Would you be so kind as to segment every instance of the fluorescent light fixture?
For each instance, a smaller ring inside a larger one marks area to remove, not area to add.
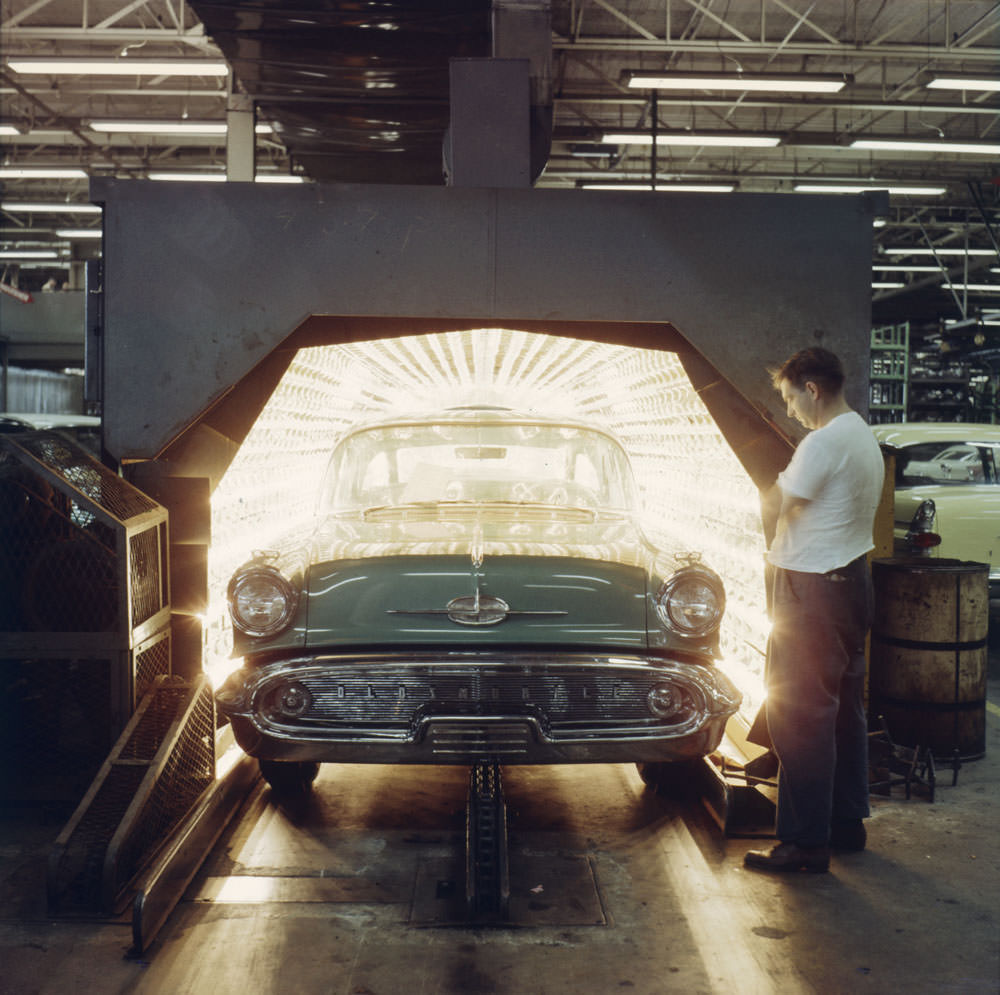
[[[306,182],[306,178],[300,175],[282,174],[258,174],[255,178],[255,182],[259,183],[274,184],[302,184]]]
[[[700,133],[684,132],[657,132],[657,146],[678,146],[749,147],[762,148],[780,145],[781,137],[776,135],[756,135],[735,131],[730,132],[704,132]],[[653,146],[652,131],[621,131],[605,133],[600,140],[605,143],[645,145]]]
[[[92,204],[49,202],[33,202],[1,201],[0,210],[16,213],[20,212],[29,213],[47,213],[100,214],[102,210],[100,206]]]
[[[1000,294],[1000,283],[996,284],[962,283],[950,283],[944,282],[942,286],[949,287],[954,290],[975,293]]]
[[[895,184],[874,182],[869,184],[797,183],[793,188],[796,192],[813,193],[854,194],[875,191],[886,191],[892,195],[899,195],[936,196],[946,194],[947,188],[943,186],[908,186]]]
[[[17,125],[9,123],[0,123],[0,136],[4,136],[8,137],[25,133],[24,129]]]
[[[881,228],[886,227],[888,221],[884,218],[876,218],[873,222],[873,228]]]
[[[675,183],[665,182],[656,184],[655,192],[725,193],[734,192],[736,183]],[[582,181],[579,185],[579,189],[626,191],[650,191],[654,188],[651,183],[644,183],[624,182],[616,183],[608,181]]]
[[[70,229],[57,229],[56,232],[57,237],[71,239],[101,239],[103,234],[101,230],[92,228],[88,229]]]
[[[929,88],[936,89],[995,92],[1000,91],[1000,77],[966,76],[947,74],[934,74],[925,85]]]
[[[837,93],[854,78],[843,74],[753,74],[731,73],[665,72],[626,71],[624,76],[627,87],[637,89],[690,90],[714,90],[752,92]]]
[[[226,182],[229,177],[223,172],[154,171],[147,174],[148,180],[183,182]],[[305,182],[305,178],[300,176],[285,174],[263,174],[255,177],[255,182],[260,183],[283,184],[300,184]]]
[[[105,133],[118,133],[180,135],[225,135],[227,131],[226,122],[192,121],[134,121],[91,121],[88,126],[93,131]]]
[[[960,154],[981,154],[996,155],[1000,154],[1000,143],[968,142],[945,140],[885,139],[856,139],[850,143],[850,148],[862,150],[880,151],[937,152]]]
[[[152,171],[147,174],[147,179],[158,181],[193,182],[225,182],[227,178],[224,172],[215,172],[211,173],[203,172],[167,171]]]
[[[58,259],[58,252],[55,250],[27,250],[5,249],[0,251],[0,259],[10,259],[14,260],[27,259]]]
[[[7,60],[8,68],[18,74],[75,75],[220,76],[228,76],[229,68],[225,61],[204,59],[147,59],[131,58],[111,59],[60,57],[40,57],[22,58],[14,57]]]
[[[618,146],[611,144],[585,143],[576,143],[569,146],[570,155],[580,158],[608,158],[618,153]]]
[[[225,136],[227,132],[227,124],[223,121],[176,121],[107,120],[103,121],[91,121],[88,126],[93,131],[105,133],[114,133],[168,135]],[[269,124],[257,124],[255,128],[255,134],[271,134],[274,128]]]
[[[0,167],[0,179],[87,179],[87,174],[83,169],[75,168],[35,167]]]
[[[899,281],[873,281],[871,285],[873,289],[899,289],[904,287],[906,283]]]
[[[887,272],[916,272],[939,273],[940,267],[933,265],[880,264],[875,263],[872,267],[874,271]]]
[[[933,256],[943,256],[947,255],[954,256],[990,256],[995,255],[995,250],[988,248],[978,248],[946,247],[942,246],[933,248],[927,247],[885,247],[881,250],[888,255]]]

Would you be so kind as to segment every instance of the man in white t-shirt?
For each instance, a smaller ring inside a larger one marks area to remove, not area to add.
[[[865,639],[872,621],[872,586],[866,555],[873,547],[872,528],[882,489],[884,462],[869,425],[845,402],[843,368],[834,354],[816,346],[793,355],[772,377],[792,417],[810,429],[772,490],[764,495],[764,516],[778,519],[768,555],[772,584],[770,601],[773,625],[768,647],[766,712],[769,734],[780,766],[776,834],[780,842],[768,851],[749,851],[745,856],[745,865],[759,870],[824,872],[829,868],[830,849],[862,851],[867,840],[863,820],[869,815],[868,792],[867,724],[864,705]]]

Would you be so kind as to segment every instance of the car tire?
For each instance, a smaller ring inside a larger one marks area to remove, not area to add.
[[[636,762],[636,768],[644,784],[660,793],[677,797],[688,797],[697,793],[704,761],[699,759],[692,759],[674,762]]]
[[[260,772],[274,794],[283,798],[302,797],[308,795],[319,772],[319,764],[314,762],[291,762],[266,760],[260,759],[259,764]]]

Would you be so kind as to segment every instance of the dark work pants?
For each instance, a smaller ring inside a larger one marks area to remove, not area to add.
[[[864,707],[865,638],[872,621],[873,604],[871,576],[864,556],[844,567],[823,575],[774,568],[771,606],[773,621],[766,668],[768,729],[780,767],[776,836],[782,841],[810,847],[827,845],[831,821],[860,819],[869,816],[868,792],[867,725]]]

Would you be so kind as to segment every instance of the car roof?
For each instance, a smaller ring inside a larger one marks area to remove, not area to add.
[[[463,405],[414,414],[407,413],[366,422],[353,426],[344,434],[343,438],[375,429],[429,425],[477,425],[533,425],[571,428],[598,433],[614,439],[613,433],[599,426],[569,417],[555,417],[499,406],[485,405]]]
[[[876,438],[882,444],[897,447],[907,446],[927,442],[934,442],[943,444],[954,443],[1000,444],[1000,425],[968,423],[909,422],[876,425],[871,426]]]

